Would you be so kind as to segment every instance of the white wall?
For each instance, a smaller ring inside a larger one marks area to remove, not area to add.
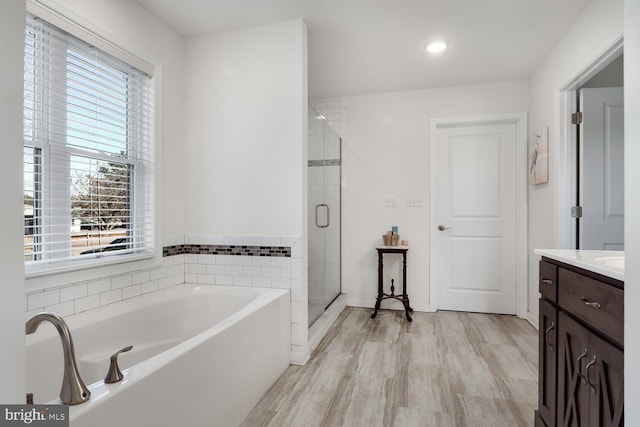
[[[637,119],[640,115],[640,80],[636,77],[640,75],[640,3],[636,0],[625,0],[624,12],[625,60],[625,76],[629,76],[625,81],[625,182],[632,184],[625,186],[625,252],[627,261],[625,275],[625,418],[625,423],[629,426],[640,425],[640,408],[637,404],[637,391],[640,386],[640,371],[634,367],[640,358],[640,324],[640,312],[638,308],[640,301],[640,223],[637,219],[640,211],[640,175],[640,143],[640,123]]]
[[[192,38],[185,41],[185,135],[183,149],[187,151],[186,186],[186,233],[190,243],[221,243],[215,241],[217,235],[241,236],[239,242],[269,240],[271,236],[282,241],[295,241],[296,253],[291,259],[292,363],[304,363],[308,359],[307,252],[307,112],[307,29],[301,20]],[[253,286],[271,286],[264,283],[260,281]]]
[[[2,274],[0,285],[0,364],[0,403],[24,403],[25,396],[24,305],[24,275],[22,245],[23,214],[22,209],[22,119],[25,4],[20,1],[2,2],[0,9],[0,56],[3,64],[0,68],[0,137],[2,143],[2,154],[0,158],[0,178],[4,184],[0,188],[0,224],[2,239],[0,247],[0,270]]]
[[[186,65],[185,144],[187,152],[187,234],[301,235],[303,230],[303,194],[306,189],[303,177],[306,164],[306,119],[307,103],[306,50],[306,26],[300,20],[278,24],[193,38],[186,40],[185,61]]]
[[[525,80],[500,83],[452,87],[426,90],[356,96],[346,97],[345,124],[348,131],[346,158],[346,194],[343,209],[343,230],[345,243],[343,265],[343,291],[349,294],[348,305],[373,306],[377,293],[377,259],[374,246],[381,244],[381,235],[393,225],[398,225],[401,238],[409,240],[410,246],[407,271],[408,292],[412,306],[417,310],[429,310],[429,145],[430,119],[437,118],[519,112],[527,111],[528,102],[528,85]],[[399,263],[394,263],[385,256],[385,274],[395,277],[397,285],[400,276]],[[423,196],[423,207],[405,207],[405,197],[412,195]],[[399,207],[386,208],[382,205],[386,195],[399,196]],[[391,306],[392,301],[382,305]]]
[[[559,133],[558,112],[556,108],[556,99],[559,95],[558,91],[576,77],[592,62],[623,35],[623,19],[622,0],[593,0],[592,2],[533,73],[530,79],[529,131],[549,126],[550,164],[549,183],[529,186],[529,308],[532,321],[538,318],[538,257],[532,253],[534,248],[557,248],[559,239],[557,219],[559,215],[557,200],[558,186],[564,184],[557,182],[561,167],[557,161],[561,154],[558,143]]]

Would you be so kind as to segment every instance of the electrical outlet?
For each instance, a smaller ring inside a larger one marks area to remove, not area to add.
[[[384,207],[397,207],[398,203],[398,197],[394,195],[389,195],[384,197]]]
[[[424,204],[424,196],[407,196],[406,200],[405,198],[405,203],[406,207],[422,207]]]

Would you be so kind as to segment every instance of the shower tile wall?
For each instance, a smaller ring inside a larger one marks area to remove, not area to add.
[[[340,227],[331,227],[324,229],[315,228],[315,209],[309,208],[309,266],[309,283],[323,283],[322,275],[326,274],[326,283],[340,283],[340,254],[337,245],[325,247],[323,237],[328,241],[340,241]],[[340,166],[332,166],[318,167],[310,166],[308,171],[309,201],[311,207],[324,202],[333,208],[330,211],[330,224],[340,224],[340,211],[336,207],[340,207],[340,176],[339,172]],[[327,304],[323,288],[316,286],[309,286],[309,304],[319,304],[321,313]],[[313,260],[322,259],[323,251],[327,265],[324,271],[314,265]],[[326,181],[326,190],[322,183]]]
[[[324,230],[315,228],[315,209],[312,207],[324,202],[324,167],[308,167],[308,185],[309,191],[308,196],[310,208],[308,213],[309,235],[309,282],[310,284],[308,292],[310,308],[310,317],[315,317],[314,312],[322,312],[326,304],[325,300],[324,287],[312,286],[313,283],[324,283],[324,271],[315,264],[314,260],[322,259],[324,250],[325,250],[323,236]],[[329,206],[337,206],[328,201]],[[334,211],[331,211],[331,216],[335,215]],[[333,218],[329,219],[335,224]]]
[[[322,230],[315,228],[315,210],[313,207],[324,202],[324,161],[320,162],[313,162],[324,158],[323,132],[322,121],[310,119],[309,124],[308,154],[309,158],[308,177],[308,197],[309,207],[308,211],[309,237],[308,249],[309,253],[308,283],[309,283],[308,295],[309,301],[309,315],[311,319],[317,317],[324,309],[324,288],[317,286],[313,286],[314,283],[324,283],[323,276],[324,272],[316,266],[314,260],[322,259],[322,254],[324,250],[324,241],[322,238]]]
[[[318,112],[324,116],[328,123],[343,139],[343,160],[344,158],[344,142],[347,137],[347,131],[346,124],[343,119],[346,115],[347,105],[345,98],[337,97],[331,98],[317,98],[309,100],[309,104]],[[309,155],[311,160],[311,149]]]

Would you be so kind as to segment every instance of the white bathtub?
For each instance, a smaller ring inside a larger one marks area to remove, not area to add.
[[[285,290],[193,285],[185,284],[151,294],[130,299],[94,310],[65,318],[73,336],[79,372],[92,393],[89,402],[69,407],[72,427],[89,426],[236,426],[241,422],[263,395],[289,365],[290,351],[290,308],[289,293]],[[35,404],[56,401],[62,383],[63,361],[60,339],[51,324],[41,324],[37,332],[27,337],[27,391],[33,392]],[[105,384],[103,379],[108,369],[111,353],[132,344],[134,349],[119,356],[119,363],[125,378],[119,383]]]

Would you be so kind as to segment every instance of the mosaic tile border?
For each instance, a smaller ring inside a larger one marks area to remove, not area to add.
[[[339,159],[328,159],[324,160],[308,160],[308,167],[330,166],[340,166],[341,164],[341,160]]]
[[[253,256],[270,257],[291,257],[291,247],[281,246],[259,246],[237,245],[219,245],[184,244],[180,245],[167,246],[163,247],[163,257],[187,254],[223,255]]]

